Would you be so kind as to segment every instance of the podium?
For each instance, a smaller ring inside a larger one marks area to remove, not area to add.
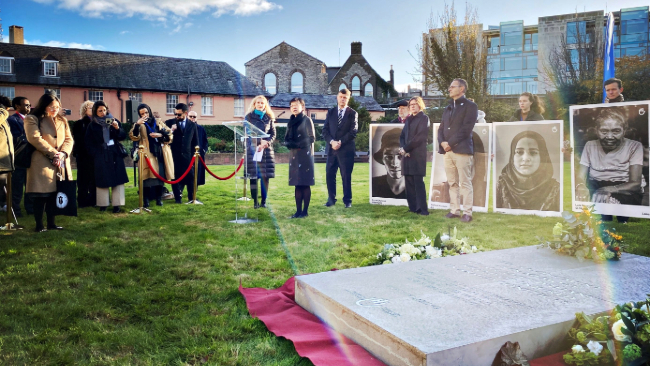
[[[257,176],[249,176],[247,153],[253,156],[258,144],[249,143],[254,139],[270,137],[269,135],[246,120],[242,121],[224,122],[223,125],[232,130],[234,134],[235,164],[239,162],[237,150],[239,146],[243,146],[244,170],[243,175],[239,176],[235,176],[235,219],[230,221],[232,223],[245,224],[258,222],[258,214],[251,210],[252,206],[252,202],[247,196],[247,184],[250,179],[257,179]],[[243,181],[243,192],[240,197],[239,191],[240,181]]]

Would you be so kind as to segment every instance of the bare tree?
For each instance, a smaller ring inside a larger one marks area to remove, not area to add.
[[[600,37],[596,37],[594,23],[582,30],[579,26],[579,22],[575,22],[575,29],[569,29],[573,34],[570,41],[565,37],[561,37],[559,43],[549,52],[548,59],[542,63],[542,68],[551,84],[560,95],[564,103],[573,104],[599,103],[602,96],[602,65],[603,43]],[[574,25],[566,25],[570,27]]]
[[[444,93],[455,78],[464,78],[468,83],[467,95],[475,100],[483,108],[487,108],[490,100],[487,82],[488,76],[487,50],[482,39],[482,24],[480,24],[477,11],[468,2],[466,6],[465,15],[462,23],[459,22],[453,0],[451,5],[445,3],[444,11],[435,17],[432,13],[429,23],[429,33],[425,34],[419,56],[419,63],[421,74],[423,78],[423,89],[433,88]]]

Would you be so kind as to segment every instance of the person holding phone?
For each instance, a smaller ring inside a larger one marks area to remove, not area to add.
[[[171,129],[164,124],[157,122],[150,108],[147,104],[140,104],[137,108],[140,118],[133,126],[129,134],[130,139],[137,142],[144,147],[145,152],[157,174],[168,180],[173,180],[175,172],[171,155],[171,151],[165,156],[163,147],[169,145],[172,141],[173,137]],[[150,200],[155,199],[157,206],[163,206],[162,200],[163,182],[154,176],[146,162],[142,162],[142,170],[144,207],[150,207]]]
[[[98,101],[93,105],[92,114],[92,122],[87,128],[85,139],[86,148],[94,160],[96,189],[96,201],[101,211],[106,211],[108,204],[112,203],[114,213],[122,212],[120,207],[125,205],[125,199],[124,184],[129,182],[124,161],[125,151],[120,142],[126,139],[126,133],[121,127],[121,123],[110,114],[107,106],[104,101]],[[109,202],[109,187],[111,191],[111,202]]]

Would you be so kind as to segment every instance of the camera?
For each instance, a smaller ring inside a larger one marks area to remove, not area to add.
[[[111,125],[113,124],[114,120],[114,118],[106,118],[105,120],[106,124],[110,126]]]

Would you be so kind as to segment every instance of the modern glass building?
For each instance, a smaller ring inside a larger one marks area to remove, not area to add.
[[[632,8],[621,9],[615,29],[614,35],[615,39],[615,55],[617,58],[627,56],[641,56],[648,53],[649,39],[649,6]]]
[[[490,26],[488,30],[484,32],[483,36],[488,46],[488,63],[490,91],[492,95],[517,95],[525,91],[537,94],[538,70],[538,57],[537,53],[538,39],[537,26],[524,26],[523,21],[511,21],[509,22],[501,22],[499,26]]]

